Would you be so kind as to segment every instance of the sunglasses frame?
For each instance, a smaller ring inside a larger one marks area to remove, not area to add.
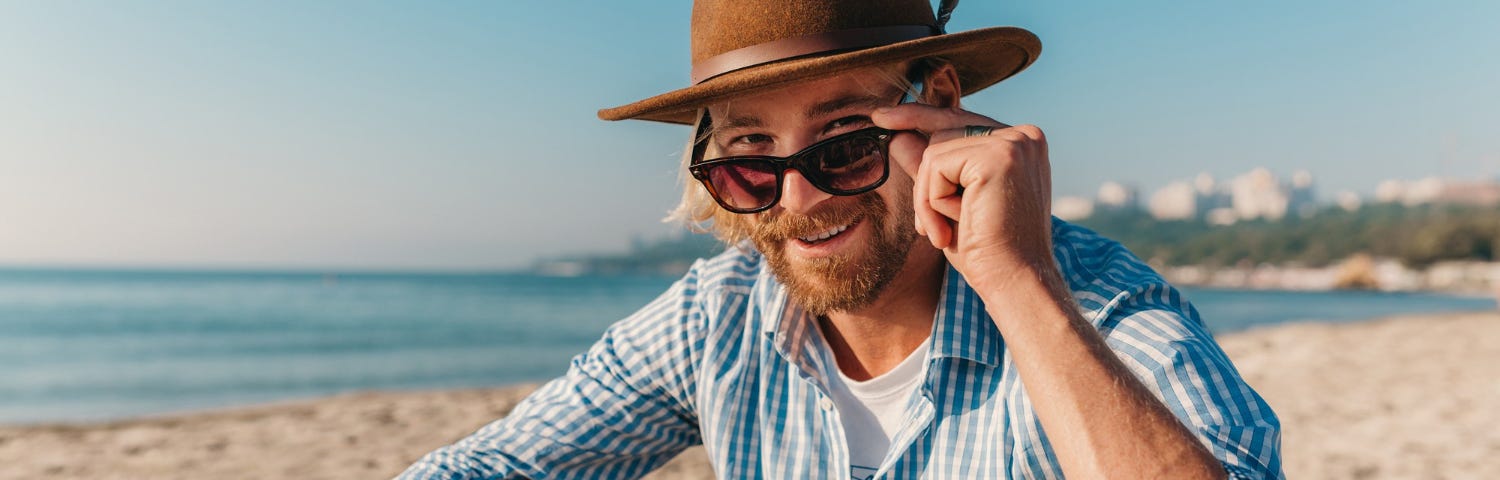
[[[765,211],[778,204],[783,193],[785,173],[788,169],[796,169],[816,188],[831,195],[846,196],[857,195],[879,188],[888,180],[890,173],[889,143],[898,132],[877,127],[871,127],[835,136],[819,141],[785,157],[755,155],[723,157],[705,160],[701,159],[707,144],[707,138],[700,133],[708,127],[708,115],[706,111],[699,127],[701,141],[695,142],[692,162],[688,167],[690,174],[701,183],[719,206],[732,213],[747,214]],[[882,171],[880,177],[867,186],[846,190],[836,189],[818,180],[825,177],[815,167],[805,160],[810,154],[830,145],[866,136],[874,136],[883,158]],[[753,208],[740,208],[729,205],[722,197],[709,178],[709,170],[714,166],[735,163],[746,163],[763,162],[770,164],[776,177],[775,193],[767,203]],[[900,104],[916,102],[924,86],[921,80],[912,81],[912,88],[904,92]]]
[[[695,179],[700,181],[719,205],[729,211],[743,214],[764,211],[779,203],[782,194],[785,172],[789,169],[796,169],[817,189],[833,195],[848,196],[867,192],[883,185],[889,176],[889,144],[895,132],[877,127],[870,127],[821,140],[791,155],[783,157],[752,155],[724,157],[697,162],[689,166],[689,170]],[[824,185],[827,176],[805,159],[812,154],[831,145],[856,140],[865,137],[874,137],[882,157],[882,172],[879,178],[868,185],[848,190],[837,189],[830,185]],[[709,170],[716,166],[741,163],[769,163],[776,177],[775,193],[767,203],[753,208],[738,208],[730,205],[722,199],[709,177]]]

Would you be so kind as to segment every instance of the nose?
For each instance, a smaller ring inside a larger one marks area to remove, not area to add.
[[[784,174],[780,204],[782,208],[795,213],[808,214],[818,204],[833,196],[813,186],[797,169],[789,169]]]

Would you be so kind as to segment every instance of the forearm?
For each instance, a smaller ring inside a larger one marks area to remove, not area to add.
[[[979,292],[1005,340],[1038,417],[1060,461],[1064,472],[1075,478],[1222,478],[1226,475],[1218,462],[1185,426],[1125,367],[1095,328],[1080,316],[1067,287],[1055,269],[1036,269],[1048,273],[1019,275],[1002,287]]]

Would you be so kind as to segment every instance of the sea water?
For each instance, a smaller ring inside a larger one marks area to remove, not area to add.
[[[72,422],[108,419],[302,398],[359,390],[476,387],[546,380],[564,372],[570,359],[590,346],[608,326],[661,294],[676,279],[658,276],[611,276],[553,277],[517,274],[335,274],[291,272],[0,270],[0,423]],[[1345,321],[1404,313],[1493,309],[1494,300],[1437,295],[1352,292],[1303,293],[1188,289],[1186,294],[1217,333],[1292,321]]]

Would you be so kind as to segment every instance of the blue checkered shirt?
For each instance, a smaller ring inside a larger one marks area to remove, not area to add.
[[[668,291],[635,314],[612,326],[590,350],[574,359],[568,374],[543,386],[503,418],[456,443],[428,454],[403,474],[402,478],[637,478],[658,467],[688,447],[702,443],[719,478],[850,479],[850,460],[844,429],[825,382],[837,369],[811,317],[790,302],[758,253],[731,248],[714,259],[701,260]],[[1095,325],[1116,354],[1236,478],[1282,478],[1278,420],[1268,405],[1246,384],[1182,295],[1120,245],[1079,227],[1054,220],[1054,252],[1083,315]],[[978,297],[956,270],[947,270],[932,333],[926,379],[908,401],[908,412],[874,478],[1059,478],[1062,471],[1003,340]]]

